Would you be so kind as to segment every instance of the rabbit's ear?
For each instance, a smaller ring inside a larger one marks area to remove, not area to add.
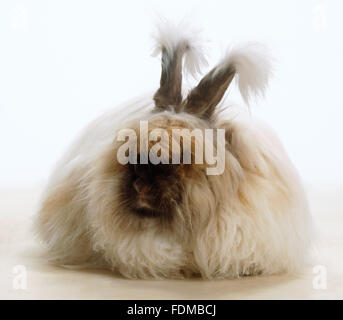
[[[189,94],[184,102],[183,111],[190,113],[195,114],[202,118],[207,119],[211,117],[214,112],[217,105],[221,100],[228,87],[233,79],[235,75],[235,69],[233,65],[227,65],[225,68],[217,66],[211,70]]]
[[[172,49],[172,51],[168,51],[164,46],[162,49],[162,69],[160,81],[160,87],[154,95],[154,99],[156,107],[164,109],[167,109],[171,106],[179,106],[182,100],[181,90],[182,84],[182,57],[185,51],[186,44],[182,44],[180,43],[177,47]]]
[[[162,68],[160,83],[160,87],[154,95],[154,99],[156,107],[163,110],[172,109],[179,109],[182,102],[182,80],[183,58],[184,56],[184,66],[190,73],[194,75],[200,71],[201,65],[206,64],[206,60],[203,51],[202,40],[198,31],[194,30],[187,24],[183,21],[178,24],[174,24],[168,21],[162,19],[157,25],[157,29],[154,35],[156,46],[153,56],[161,52],[162,58],[161,64]]]
[[[211,118],[214,112],[216,107],[223,97],[232,80],[236,75],[239,88],[242,96],[248,105],[251,95],[263,95],[268,82],[271,66],[269,59],[265,54],[266,50],[264,47],[258,44],[249,43],[243,46],[237,47],[230,50],[224,59],[203,78],[200,82],[189,94],[182,105],[183,111],[194,114],[205,119]]]

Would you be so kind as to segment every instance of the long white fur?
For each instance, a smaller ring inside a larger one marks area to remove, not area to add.
[[[194,78],[199,73],[201,73],[202,67],[207,67],[207,60],[204,51],[204,41],[201,36],[200,31],[195,29],[189,25],[186,21],[182,21],[176,24],[169,21],[161,20],[161,22],[156,25],[156,29],[153,35],[155,42],[155,47],[152,55],[155,56],[161,52],[163,47],[165,48],[169,56],[172,56],[175,50],[179,44],[186,45],[187,49],[184,56],[184,67]]]
[[[218,71],[222,68],[228,68],[229,66],[233,66],[236,72],[235,78],[242,96],[246,104],[248,105],[252,97],[264,96],[272,71],[271,57],[266,46],[259,43],[249,42],[248,43],[232,45],[227,52],[225,56],[219,64],[218,67]]]

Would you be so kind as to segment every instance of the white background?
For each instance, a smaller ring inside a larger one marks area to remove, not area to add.
[[[343,2],[306,0],[288,1],[227,1],[145,1],[30,0],[25,1],[1,0],[0,9],[0,187],[13,187],[37,185],[46,180],[53,165],[80,129],[100,113],[137,95],[157,88],[160,74],[160,61],[150,56],[152,49],[151,35],[156,12],[172,20],[179,20],[185,16],[194,25],[203,28],[205,37],[211,40],[209,47],[210,63],[214,64],[231,42],[250,40],[263,42],[269,46],[276,58],[275,75],[270,84],[265,100],[259,100],[252,107],[253,115],[265,119],[278,133],[295,164],[307,183],[343,183],[343,150],[341,140],[343,136],[343,44],[342,40],[343,20]],[[234,87],[229,93],[234,101],[242,102]]]

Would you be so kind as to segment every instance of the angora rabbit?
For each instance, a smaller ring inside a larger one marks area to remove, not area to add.
[[[276,136],[269,128],[254,119],[245,111],[238,113],[231,108],[217,108],[234,77],[242,96],[247,103],[251,96],[264,94],[271,67],[261,45],[249,44],[231,48],[221,62],[205,75],[196,87],[184,94],[182,88],[182,71],[196,73],[205,61],[198,35],[181,26],[172,26],[166,23],[158,27],[157,50],[162,55],[162,70],[159,89],[154,95],[131,103],[104,115],[90,124],[60,161],[51,177],[43,197],[41,207],[35,223],[36,232],[46,245],[52,262],[62,265],[101,267],[108,268],[129,278],[172,278],[201,277],[206,279],[238,277],[248,275],[263,275],[299,271],[306,263],[312,242],[312,222],[303,188],[296,171]],[[206,153],[219,155],[222,149],[222,153],[213,163]],[[188,156],[188,161],[172,162],[173,156],[182,160]],[[155,135],[148,139],[141,125],[150,133]],[[205,156],[196,158],[202,146]],[[155,157],[149,157],[150,151],[154,151]],[[183,143],[188,137],[192,143]],[[212,135],[204,134],[212,129]],[[156,129],[162,134],[156,136]],[[129,149],[123,152],[125,144]],[[170,143],[175,147],[169,150]]]

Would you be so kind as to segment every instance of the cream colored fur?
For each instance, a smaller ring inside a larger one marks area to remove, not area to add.
[[[302,184],[295,169],[278,139],[271,129],[239,109],[229,108],[222,112],[213,115],[208,106],[215,107],[232,79],[235,76],[243,97],[248,102],[251,95],[263,95],[271,68],[269,61],[259,47],[252,44],[232,49],[214,70],[207,75],[185,103],[176,99],[179,106],[168,105],[168,98],[173,98],[168,89],[180,94],[182,54],[186,55],[186,68],[199,72],[200,65],[195,59],[203,60],[197,37],[181,33],[184,28],[178,27],[174,29],[167,25],[157,38],[157,51],[162,51],[162,80],[157,96],[150,95],[132,102],[104,115],[90,124],[73,144],[57,165],[50,179],[42,199],[41,207],[35,222],[35,231],[45,244],[51,260],[60,265],[109,268],[129,278],[181,278],[193,276],[200,276],[206,279],[239,277],[244,275],[273,274],[285,272],[294,273],[300,271],[308,260],[312,243],[312,222]],[[116,158],[118,146],[116,139],[119,129],[126,128],[137,130],[140,120],[148,120],[151,125],[163,125],[169,129],[179,126],[204,130],[208,128],[221,128],[226,130],[226,153],[225,172],[220,175],[207,175],[201,166],[194,166],[190,175],[183,177],[183,201],[177,204],[171,221],[167,222],[159,217],[143,217],[128,211],[119,196],[121,185],[125,183],[122,165],[118,163]],[[157,113],[150,112],[155,108],[154,99],[159,103]]]
[[[180,278],[193,275],[200,275],[205,278],[228,278],[254,274],[269,274],[300,271],[306,262],[311,244],[312,231],[311,219],[303,189],[297,173],[276,136],[270,129],[243,112],[239,115],[228,112],[213,126],[226,129],[231,142],[227,149],[225,173],[219,176],[200,176],[187,184],[185,203],[179,207],[177,216],[172,225],[164,225],[157,219],[139,218],[125,213],[116,197],[121,169],[114,165],[115,146],[114,142],[117,131],[128,123],[134,127],[140,119],[149,119],[152,124],[155,118],[166,118],[179,119],[194,127],[204,127],[203,121],[191,115],[168,112],[152,116],[148,112],[153,102],[143,99],[118,111],[108,113],[90,125],[58,164],[43,197],[42,206],[35,223],[36,232],[47,245],[51,259],[58,264],[69,265],[103,266],[113,269],[130,278]],[[128,110],[125,115],[122,110]]]

